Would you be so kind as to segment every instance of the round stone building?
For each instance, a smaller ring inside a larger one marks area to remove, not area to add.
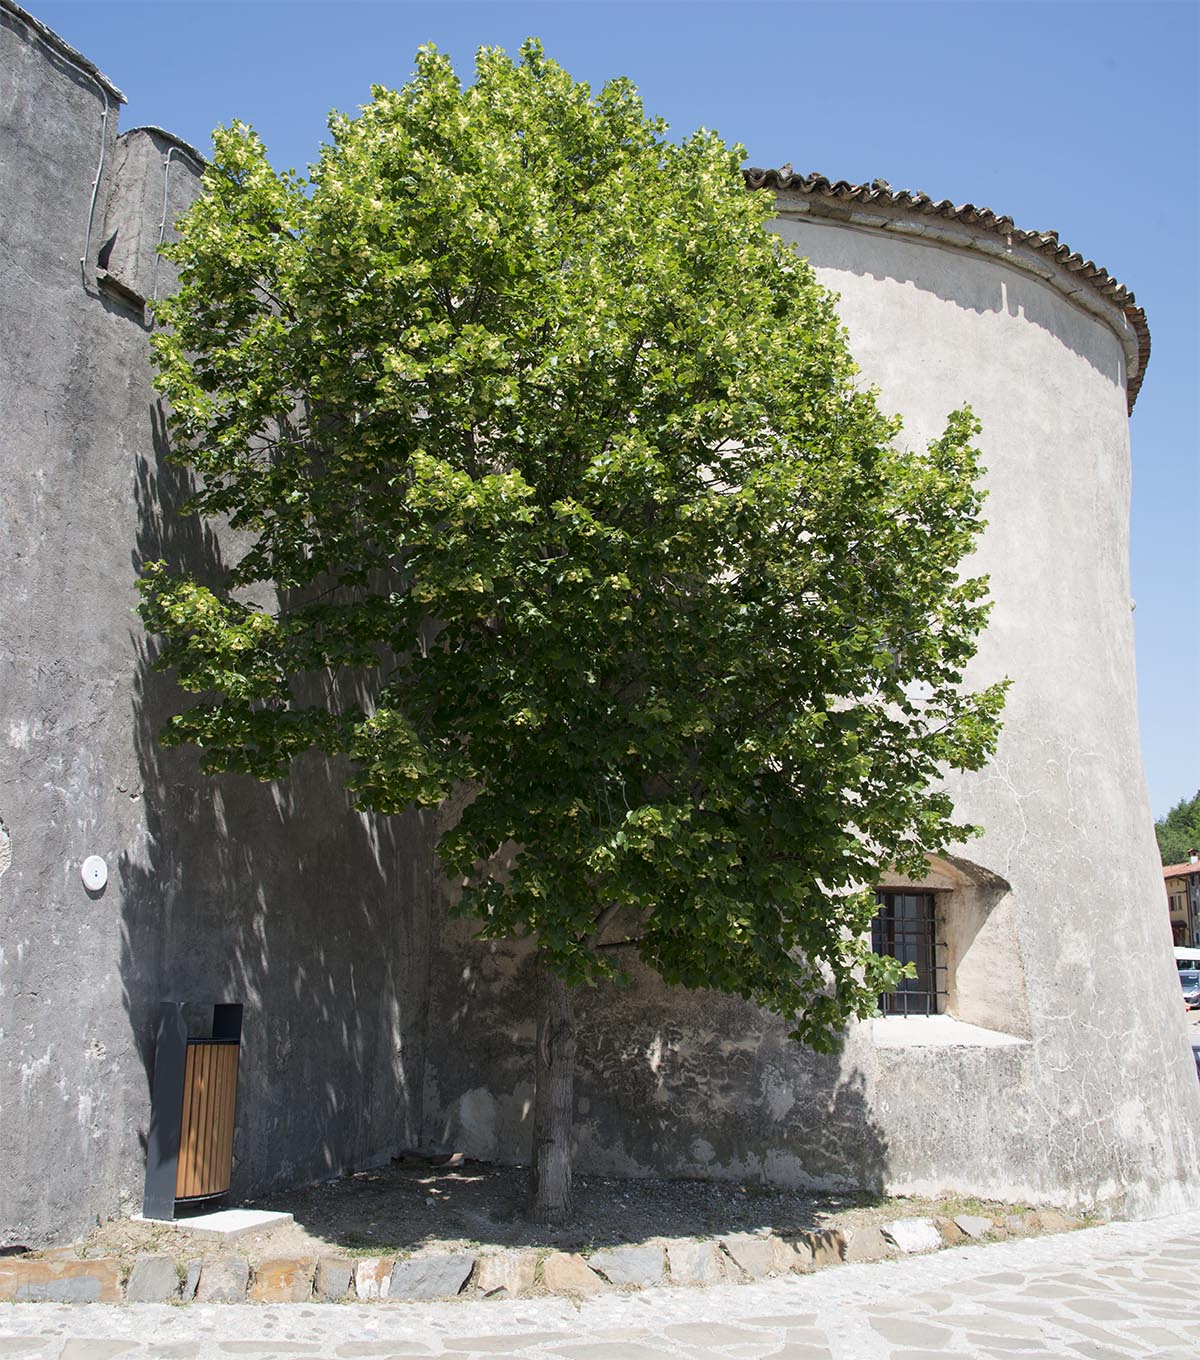
[[[176,513],[192,489],[170,452],[151,376],[148,301],[174,288],[174,268],[155,251],[200,187],[200,156],[161,128],[118,129],[121,90],[13,0],[0,1],[0,234],[11,265],[0,293],[2,553],[0,713],[0,1247],[59,1242],[142,1202],[160,1002],[243,1006],[231,1194],[245,1199],[384,1162],[406,1148],[441,1146],[493,1161],[528,1161],[534,1038],[528,955],[516,944],[481,944],[447,914],[434,869],[431,818],[362,816],[352,808],[340,772],[311,756],[278,785],[200,773],[195,751],[162,748],[156,736],[178,701],[135,614],[137,569],[149,559],[203,575],[231,545]],[[917,446],[941,432],[948,411],[968,402],[982,421],[990,523],[970,570],[990,573],[994,608],[969,680],[1012,679],[996,760],[951,786],[960,816],[986,832],[915,883],[881,882],[880,944],[913,958],[920,976],[878,1018],[852,1027],[840,1056],[819,1057],[787,1038],[787,1024],[732,998],[671,990],[649,975],[581,996],[576,1122],[581,1170],[974,1194],[1147,1214],[1200,1200],[1200,1087],[1191,1063],[1136,729],[1128,569],[1129,412],[1150,351],[1144,317],[1124,288],[1047,236],[1022,232],[994,214],[873,187],[753,170],[749,188],[777,195],[776,230],[808,258],[839,303],[862,372]],[[100,859],[108,871],[98,887],[80,869]]]
[[[1127,289],[1046,233],[1024,232],[991,211],[872,186],[756,169],[747,173],[749,187],[777,195],[775,230],[809,260],[838,303],[859,368],[915,448],[940,435],[950,410],[969,402],[981,421],[989,524],[969,571],[989,574],[994,609],[967,679],[980,687],[1006,675],[1012,680],[997,757],[985,770],[951,780],[958,816],[985,829],[958,857],[933,863],[922,883],[881,882],[881,946],[917,962],[919,977],[879,1018],[852,1027],[840,1058],[821,1058],[787,1039],[786,1024],[733,999],[671,990],[643,972],[634,987],[594,995],[580,1024],[580,1165],[600,1172],[755,1179],[783,1185],[864,1185],[911,1193],[960,1192],[1016,1201],[1118,1206],[1131,1214],[1175,1207],[1200,1199],[1200,1091],[1187,1042],[1138,739],[1128,559],[1130,460],[1128,418],[1150,354],[1145,316]],[[445,1040],[431,1051],[426,1083],[426,1132],[482,1156],[524,1158],[528,1102],[524,971],[509,948],[494,946],[463,973],[464,940],[454,925],[441,949]]]

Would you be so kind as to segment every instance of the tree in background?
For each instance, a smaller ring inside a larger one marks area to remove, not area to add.
[[[181,222],[179,293],[159,306],[154,348],[180,459],[199,476],[193,511],[248,534],[244,554],[216,587],[151,566],[143,578],[143,616],[183,687],[204,697],[172,720],[164,740],[201,747],[203,768],[277,780],[309,748],[347,758],[358,805],[386,815],[469,791],[438,853],[483,937],[529,940],[539,972],[531,1210],[543,1222],[569,1216],[575,989],[617,976],[629,949],[670,983],[738,994],[790,1019],[796,1040],[830,1050],[850,1017],[869,1015],[902,969],[869,949],[874,883],[885,864],[920,877],[928,855],[967,835],[937,783],[946,767],[979,768],[994,747],[1004,686],[964,694],[961,678],[985,619],[985,582],[958,573],[981,528],[974,418],[960,411],[926,450],[898,446],[898,425],[860,388],[831,300],[803,261],[764,228],[774,201],[743,186],[740,149],[703,130],[674,145],[623,79],[593,95],[528,42],[518,60],[484,48],[468,89],[431,47],[400,92],[379,88],[357,118],[336,115],[309,181],[274,171],[249,127],[219,129],[203,195]]]
[[[1155,828],[1162,862],[1165,866],[1187,863],[1189,850],[1200,848],[1200,790],[1190,799],[1180,800],[1163,818],[1156,821]]]

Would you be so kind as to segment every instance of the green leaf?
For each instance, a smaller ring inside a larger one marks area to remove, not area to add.
[[[205,767],[278,779],[309,748],[343,758],[358,806],[389,814],[472,790],[438,850],[449,873],[467,880],[460,904],[492,939],[537,934],[544,958],[572,983],[613,975],[613,961],[595,947],[600,913],[617,906],[646,962],[670,982],[743,996],[788,1017],[798,1038],[826,1051],[901,973],[869,950],[870,890],[884,865],[912,872],[967,833],[937,785],[946,767],[979,768],[995,748],[1004,681],[971,693],[962,680],[987,616],[986,582],[959,574],[982,529],[976,419],[963,409],[925,450],[910,451],[858,379],[831,297],[766,224],[772,197],[745,191],[736,149],[705,130],[672,142],[625,80],[592,92],[529,41],[516,58],[485,47],[469,86],[431,46],[402,90],[378,88],[357,116],[338,115],[306,180],[273,172],[260,139],[242,122],[217,131],[204,191],[166,252],[180,269],[179,292],[158,305],[154,350],[178,456],[196,481],[190,508],[239,553],[201,578],[155,563],[144,570],[142,616],[193,705],[173,719],[163,739],[200,746]],[[500,846],[521,849],[494,873]]]

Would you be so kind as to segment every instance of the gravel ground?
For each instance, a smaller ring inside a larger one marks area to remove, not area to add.
[[[44,1256],[118,1256],[130,1263],[137,1254],[169,1254],[182,1264],[197,1257],[236,1254],[255,1264],[265,1258],[323,1255],[404,1255],[427,1250],[480,1250],[527,1247],[585,1252],[605,1246],[667,1238],[701,1238],[766,1229],[785,1234],[793,1230],[858,1225],[911,1216],[952,1216],[966,1212],[1001,1219],[1024,1212],[1024,1206],[951,1198],[935,1200],[807,1193],[725,1182],[647,1179],[629,1180],[576,1176],[576,1222],[562,1229],[541,1228],[525,1219],[526,1170],[473,1162],[445,1167],[414,1159],[399,1159],[389,1166],[303,1187],[252,1203],[249,1207],[290,1211],[295,1223],[225,1245],[199,1239],[182,1227],[124,1219],[109,1220],[82,1241]]]

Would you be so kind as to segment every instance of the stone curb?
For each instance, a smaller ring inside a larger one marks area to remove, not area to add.
[[[589,1255],[515,1247],[486,1253],[420,1253],[409,1256],[274,1258],[253,1267],[243,1258],[226,1256],[195,1261],[182,1271],[166,1256],[138,1256],[125,1280],[118,1259],[0,1259],[0,1302],[118,1303],[122,1302],[245,1303],[402,1301],[457,1297],[513,1297],[541,1293],[577,1298],[668,1284],[682,1287],[754,1281],[791,1273],[805,1274],[843,1263],[863,1262],[932,1251],[971,1242],[1065,1232],[1085,1226],[1082,1220],[1053,1209],[1003,1217],[907,1218],[852,1228],[727,1234],[710,1240],[681,1239],[597,1249]]]

